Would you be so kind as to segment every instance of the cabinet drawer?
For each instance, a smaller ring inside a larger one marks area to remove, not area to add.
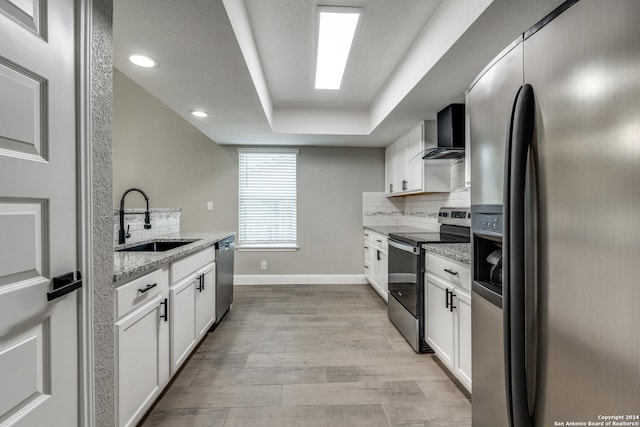
[[[454,285],[470,291],[471,289],[471,277],[470,266],[465,265],[431,253],[426,253],[425,266],[426,271],[440,277]]]
[[[370,237],[371,244],[375,247],[386,252],[388,249],[387,236],[384,235],[376,232],[371,232]]]
[[[153,299],[157,295],[167,291],[168,285],[168,273],[166,269],[158,269],[121,286],[116,289],[116,318],[120,318],[132,311],[143,304]]]
[[[211,246],[207,248],[172,263],[171,268],[171,279],[172,283],[175,283],[183,278],[215,260],[215,246]]]

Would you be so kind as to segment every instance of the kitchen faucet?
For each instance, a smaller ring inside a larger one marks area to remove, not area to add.
[[[125,235],[124,224],[124,210],[125,198],[130,191],[136,191],[140,193],[144,196],[146,203],[145,217],[144,224],[144,229],[151,229],[149,206],[149,199],[145,193],[141,190],[136,188],[131,188],[126,190],[122,197],[120,202],[119,221],[119,231],[118,244],[125,244],[125,237],[130,237]]]

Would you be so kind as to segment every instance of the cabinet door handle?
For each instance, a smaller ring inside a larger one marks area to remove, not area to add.
[[[205,286],[205,278],[203,273],[201,276],[201,291],[204,291],[205,287],[204,284]]]
[[[376,239],[376,240],[378,243],[382,243],[382,240],[380,240]]]
[[[370,267],[365,265],[364,268],[367,269]]]
[[[449,294],[450,292],[448,288],[446,290],[445,288],[446,294],[445,298],[446,308],[448,309],[450,305],[449,300]]]
[[[459,273],[450,269],[446,269],[445,267],[444,271],[450,274],[455,275],[457,276]]]
[[[364,246],[364,249],[369,249],[369,247],[368,246]]]
[[[163,318],[166,323],[168,320],[168,301],[166,297],[163,302],[162,300],[160,303],[160,305],[164,305],[164,314],[161,314],[160,317],[162,320]]]
[[[377,250],[377,260],[380,261],[381,259],[381,255],[380,250]]]
[[[147,292],[153,288],[157,286],[157,283],[152,283],[154,284],[148,284],[146,287],[138,289],[138,293],[142,294]]]
[[[390,187],[390,191],[388,192],[393,193],[393,184],[390,184],[389,187]]]
[[[403,180],[402,183],[402,191],[407,190],[408,184],[407,186],[408,182],[407,180]]]
[[[458,307],[453,305],[453,298],[456,297],[457,297],[456,294],[451,291],[450,294],[450,312],[454,312],[452,311]]]

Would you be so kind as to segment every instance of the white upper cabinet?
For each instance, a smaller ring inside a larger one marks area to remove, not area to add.
[[[406,138],[405,163],[406,167],[405,174],[405,180],[403,190],[409,192],[420,192],[423,187],[424,161],[422,160],[424,149],[424,125],[422,122],[420,125],[412,129],[408,134]]]
[[[395,151],[395,147],[392,143],[391,145],[387,146],[385,150],[385,193],[389,194],[393,193],[394,189],[394,173]]]
[[[393,192],[396,193],[405,191],[406,185],[406,171],[407,167],[406,163],[407,151],[407,139],[406,135],[394,142],[394,156],[392,161],[393,167]]]
[[[451,160],[430,160],[426,163],[422,158],[426,149],[437,146],[436,122],[420,122],[417,126],[411,129],[387,147],[385,151],[385,192],[388,197],[392,196],[436,192],[451,192]]]

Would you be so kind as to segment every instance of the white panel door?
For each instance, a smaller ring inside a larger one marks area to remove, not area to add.
[[[203,272],[200,277],[199,286],[197,290],[197,319],[198,317],[197,328],[198,336],[200,337],[204,336],[215,320],[215,294],[215,263],[211,263],[202,270]]]
[[[190,276],[170,288],[169,293],[170,315],[169,321],[170,325],[170,343],[171,375],[175,374],[197,343],[196,330],[197,315],[196,310],[196,296],[198,281],[196,280],[197,276]]]
[[[75,4],[74,0],[32,1],[1,0],[0,6],[0,424],[20,426],[78,426],[78,299],[75,291],[48,302],[47,294],[52,288],[52,277],[77,270],[75,55]]]

